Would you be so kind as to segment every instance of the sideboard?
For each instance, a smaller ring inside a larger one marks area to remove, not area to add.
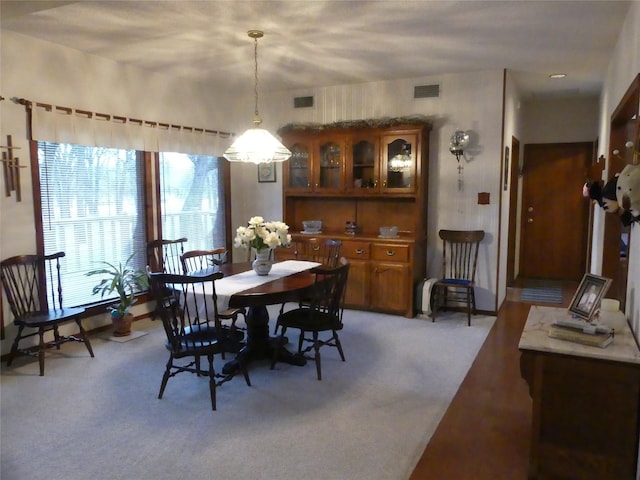
[[[532,400],[532,431],[529,470],[529,479],[636,480],[638,454],[640,393],[640,351],[629,326],[615,333],[614,341],[606,348],[588,346],[548,337],[549,326],[557,320],[571,316],[567,309],[532,305],[519,343],[521,376],[527,381]]]

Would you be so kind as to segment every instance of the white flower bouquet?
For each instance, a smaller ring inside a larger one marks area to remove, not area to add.
[[[289,226],[283,222],[279,221],[273,221],[265,222],[263,217],[255,216],[250,219],[246,227],[242,226],[237,228],[234,243],[235,247],[242,248],[253,248],[258,252],[272,249],[279,246],[288,246],[291,242],[291,236],[288,232]]]

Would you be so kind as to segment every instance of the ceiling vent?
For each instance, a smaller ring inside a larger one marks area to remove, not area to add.
[[[313,107],[314,103],[314,99],[313,96],[306,96],[304,97],[295,97],[294,100],[294,108],[308,108]]]
[[[423,85],[414,87],[414,98],[435,98],[439,97],[440,89],[440,84],[434,84],[432,85]]]

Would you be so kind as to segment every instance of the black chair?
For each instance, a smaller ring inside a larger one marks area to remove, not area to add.
[[[162,380],[158,398],[162,398],[168,379],[182,372],[195,373],[198,377],[208,375],[212,410],[216,410],[216,388],[231,379],[234,374],[216,374],[214,367],[214,356],[228,350],[229,344],[235,342],[228,337],[228,331],[222,328],[217,309],[217,299],[215,289],[215,281],[223,277],[221,272],[202,275],[180,275],[161,273],[149,273],[151,289],[158,303],[158,311],[161,317],[166,335],[165,347],[169,350],[170,354]],[[240,356],[239,365],[247,385],[251,385],[246,367]],[[180,292],[179,297],[169,297],[164,293],[168,289]],[[202,369],[201,357],[207,357],[208,368]],[[187,359],[179,364],[175,360]]]
[[[323,240],[315,237],[310,237],[294,241],[294,255],[297,260],[304,260],[318,262],[329,268],[333,268],[337,266],[340,258],[340,252],[342,244],[342,240],[332,239],[327,239]]]
[[[91,357],[95,357],[90,342],[81,322],[81,316],[85,312],[85,308],[63,306],[60,259],[66,255],[63,251],[49,255],[24,255],[11,257],[0,262],[0,278],[14,319],[13,323],[19,328],[7,359],[7,365],[10,366],[14,358],[18,353],[37,356],[39,360],[40,376],[44,376],[45,349],[53,347],[60,349],[60,344],[70,341],[83,341]],[[59,332],[59,324],[74,322],[79,326],[79,334],[70,336],[62,336]],[[20,340],[39,335],[39,342],[35,353],[29,348],[19,348]],[[44,334],[49,331],[53,332],[54,340],[45,342]],[[24,334],[25,329],[35,329],[32,333]]]
[[[227,262],[227,250],[223,247],[210,250],[194,250],[186,252],[180,256],[184,274],[211,273],[219,270],[219,266]],[[237,325],[237,320],[241,314],[246,323],[246,312],[244,308],[228,308],[217,313],[221,321],[229,321],[228,327],[231,338],[237,339],[239,348],[244,336],[243,332],[246,328]]]
[[[291,248],[293,248],[294,255],[296,260],[311,261],[320,263],[329,268],[335,268],[339,263],[342,241],[335,239],[327,239],[323,240],[316,237],[308,237],[292,242]],[[299,301],[299,307],[310,305],[310,299],[304,298]],[[274,334],[277,334],[280,325],[277,320],[274,329]],[[281,315],[284,311],[286,303],[282,303],[280,310]]]
[[[346,361],[338,333],[343,328],[342,315],[343,303],[349,268],[349,264],[345,262],[334,268],[328,268],[324,266],[317,267],[311,270],[315,275],[315,282],[309,298],[310,304],[281,313],[278,318],[278,322],[282,329],[282,338],[286,333],[287,329],[291,328],[300,330],[297,353],[315,360],[318,380],[322,380],[320,347],[325,346],[331,346],[337,348],[342,361]],[[330,332],[332,336],[321,340],[319,333]],[[277,354],[274,350],[271,367],[273,369],[277,360]],[[303,348],[305,342],[310,343],[307,347]],[[307,355],[313,349],[313,356]]]
[[[471,321],[471,314],[476,314],[475,289],[475,278],[479,246],[485,234],[482,230],[461,231],[457,230],[440,230],[439,235],[443,242],[442,276],[432,287],[433,300],[432,305],[432,321],[435,321],[437,312],[444,309],[464,309],[467,314],[469,326]]]
[[[184,253],[184,244],[188,241],[186,237],[173,240],[165,239],[150,240],[147,244],[147,250],[148,266],[152,272],[158,272],[178,274],[182,273],[183,269],[181,261],[181,257]]]
[[[147,242],[147,272],[151,272],[156,273],[160,272],[165,273],[179,274],[183,273],[183,269],[181,257],[184,253],[184,244],[188,241],[185,237],[173,240],[167,239],[158,239]],[[154,320],[159,316],[156,305],[156,309],[151,314],[151,319]],[[171,290],[165,292],[167,298],[177,294]]]

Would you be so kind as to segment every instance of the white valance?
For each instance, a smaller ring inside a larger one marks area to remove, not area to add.
[[[32,103],[32,140],[67,143],[89,146],[128,149],[156,152],[177,152],[196,155],[222,156],[224,152],[232,143],[233,135],[227,132],[220,132],[215,130],[150,121],[108,114],[104,114],[46,104]]]

